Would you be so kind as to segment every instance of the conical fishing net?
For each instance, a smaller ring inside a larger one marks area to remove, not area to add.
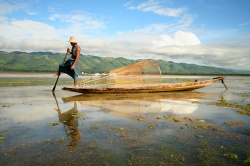
[[[82,80],[80,83],[80,87],[101,87],[99,88],[106,87],[121,87],[128,88],[132,86],[137,86],[139,87],[146,86],[149,84],[158,84],[162,81],[160,68],[156,62],[156,61],[149,59],[145,60],[143,60],[133,64],[123,67],[112,70],[106,75],[104,76],[98,76],[97,78],[93,78]]]

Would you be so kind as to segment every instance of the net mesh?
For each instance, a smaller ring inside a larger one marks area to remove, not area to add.
[[[156,62],[156,61],[149,59],[145,60],[143,60],[133,64],[123,67],[112,70],[106,75],[104,76],[100,76],[96,78],[85,79],[85,80],[80,81],[80,87],[89,87],[87,86],[96,87],[100,87],[100,88],[105,86],[111,87],[109,86],[122,87],[139,86],[145,86],[149,84],[157,84],[161,83],[162,79],[161,76],[161,72],[160,68]]]

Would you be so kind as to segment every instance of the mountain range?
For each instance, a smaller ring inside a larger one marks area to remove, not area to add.
[[[56,72],[59,64],[64,60],[65,54],[60,53],[42,52],[29,52],[31,53],[15,51],[13,52],[8,52],[0,51],[0,72]],[[156,60],[156,61],[161,69],[162,74],[202,74],[219,75],[224,74],[228,75],[233,74],[231,75],[238,74],[249,74],[250,71],[240,70],[236,70],[220,68],[206,66],[194,65],[196,64],[177,63],[170,61],[160,60]],[[89,73],[91,74],[96,73],[106,73],[111,70],[131,64],[135,63],[141,60],[133,60],[120,57],[119,58],[107,57],[101,57],[90,55],[81,55],[78,64],[80,72]]]

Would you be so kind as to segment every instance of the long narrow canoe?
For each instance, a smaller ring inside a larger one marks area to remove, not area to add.
[[[208,80],[200,81],[184,83],[163,84],[154,85],[134,86],[124,87],[120,86],[100,87],[96,88],[98,87],[93,88],[89,87],[79,88],[65,87],[61,88],[64,90],[76,92],[86,94],[98,94],[117,93],[147,93],[166,92],[184,91],[188,91],[205,87],[219,81],[222,81],[223,85],[227,88],[223,81],[225,77],[221,76],[222,77],[218,77]]]

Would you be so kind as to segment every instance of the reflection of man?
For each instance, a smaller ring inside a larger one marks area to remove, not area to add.
[[[66,112],[62,113],[61,113],[60,109],[57,109],[59,120],[59,121],[63,123],[66,131],[67,133],[67,137],[69,136],[71,137],[71,141],[69,145],[70,146],[75,146],[80,140],[80,133],[78,127],[78,117],[74,116],[78,113],[77,106],[76,102],[74,102],[74,107]]]

